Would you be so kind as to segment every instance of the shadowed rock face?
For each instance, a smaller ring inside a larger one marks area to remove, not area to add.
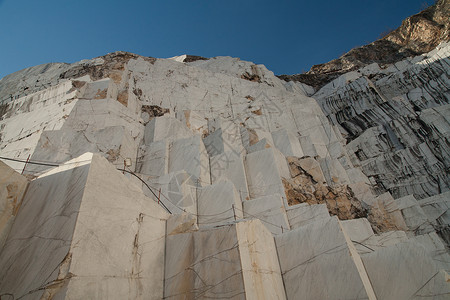
[[[279,78],[288,81],[298,81],[310,85],[317,89],[341,75],[347,72],[356,70],[372,63],[385,64],[395,63],[408,57],[419,55],[430,51],[436,47],[440,42],[449,41],[449,35],[450,1],[446,0],[439,0],[435,5],[431,6],[423,11],[404,20],[401,26],[380,39],[370,44],[360,47],[351,50],[339,58],[323,64],[315,65],[306,73],[290,75],[280,75]]]

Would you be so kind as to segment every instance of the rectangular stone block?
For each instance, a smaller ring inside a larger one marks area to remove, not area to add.
[[[164,298],[171,299],[225,298],[234,299],[286,299],[272,235],[264,227],[259,220],[253,220],[211,229],[206,229],[194,232],[168,236],[166,248],[166,273]]]
[[[193,133],[187,128],[185,124],[173,117],[168,115],[153,118],[145,127],[144,138],[144,143],[148,145],[153,142],[164,140],[172,140],[184,138],[188,137],[193,136]]]
[[[28,185],[28,180],[13,169],[1,161],[0,162],[0,254],[18,211],[22,203],[24,194]]]
[[[276,244],[283,278],[288,299],[376,299],[366,273],[359,257],[351,242],[345,235],[336,217],[325,219],[300,227],[289,232],[275,237]]]
[[[251,199],[269,195],[278,194],[283,195],[285,194],[284,187],[281,180],[281,174],[279,166],[282,162],[276,157],[273,149],[267,149],[247,154],[245,161],[245,168],[247,179],[250,196]],[[286,161],[284,162],[288,175],[289,173]]]
[[[150,176],[162,176],[168,173],[169,144],[168,144],[167,140],[162,140],[160,141],[151,143],[145,147],[145,153],[142,158],[138,158],[137,168],[137,172],[143,174]]]
[[[237,219],[242,219],[243,217],[241,201],[239,195],[234,187],[234,184],[230,181],[223,180],[211,185],[199,188],[196,190],[197,196],[198,224],[200,227],[220,225],[229,222],[233,222]]]
[[[183,170],[192,175],[197,179],[198,179],[201,185],[210,184],[211,182],[210,173],[209,158],[200,136],[194,136],[189,138],[174,140],[170,147],[169,154],[169,172],[181,171]]]
[[[244,166],[243,160],[241,156],[232,151],[228,151],[219,155],[214,156],[210,158],[211,177],[212,183],[215,183],[222,179],[225,179],[230,181],[234,184],[235,188],[239,195],[241,201],[247,200],[249,199],[249,195],[246,176]]]
[[[304,155],[302,148],[299,141],[297,137],[290,132],[285,129],[281,129],[271,133],[272,134],[273,142],[276,148],[285,156],[290,156],[303,157]]]
[[[0,258],[0,294],[12,294],[15,299],[24,296],[32,298],[83,299],[113,299],[134,298],[161,299],[163,295],[164,261],[164,241],[167,213],[156,203],[143,195],[139,187],[135,186],[102,157],[88,153],[61,166],[51,170],[32,181],[12,228]]]
[[[450,292],[450,286],[443,276],[440,276],[439,271],[423,246],[413,240],[406,242],[400,243],[371,252],[361,256],[375,292],[377,299],[422,299],[426,298],[433,299],[445,299]]]
[[[256,218],[261,220],[264,226],[273,234],[280,234],[288,231],[290,228],[284,205],[284,202],[280,195],[271,195],[267,196],[245,201],[244,200],[242,204],[244,213],[244,218],[249,219]]]
[[[325,219],[330,217],[326,204],[310,205],[306,203],[290,206],[286,210],[290,226],[293,229],[298,228],[307,224],[317,221],[321,219]]]

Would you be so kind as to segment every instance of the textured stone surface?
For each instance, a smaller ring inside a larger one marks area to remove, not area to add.
[[[285,284],[288,299],[297,299],[301,298],[310,299],[375,299],[371,286],[361,262],[354,262],[358,256],[356,252],[349,249],[353,245],[347,241],[336,217],[322,220],[303,226],[292,231],[275,237],[283,279]],[[295,249],[296,255],[292,255],[292,249]],[[345,284],[352,281],[351,285]]]
[[[223,297],[235,299],[286,299],[277,258],[276,250],[272,236],[258,220],[254,220],[225,226],[215,229],[201,230],[197,232],[167,236],[165,286],[164,298],[208,298]]]
[[[256,218],[262,221],[265,227],[273,234],[280,234],[289,230],[290,227],[286,212],[284,205],[284,202],[280,195],[272,195],[245,201],[242,203],[244,215],[244,218],[251,219]]]
[[[18,211],[22,203],[23,197],[27,187],[28,183],[27,179],[11,168],[2,162],[0,160],[0,254],[2,249]]]
[[[32,159],[25,169],[33,190],[26,195],[0,258],[1,292],[12,291],[15,298],[140,298],[209,298],[284,299],[333,299],[383,298],[396,285],[403,287],[389,295],[401,297],[445,296],[449,229],[448,166],[450,162],[448,146],[449,119],[448,88],[449,44],[442,44],[429,53],[396,61],[389,65],[370,64],[343,74],[318,91],[304,84],[283,82],[263,66],[228,57],[206,59],[184,56],[168,59],[156,59],[120,52],[68,65],[53,64],[26,69],[0,81],[0,156],[19,160],[4,162],[15,169],[22,170],[28,154]],[[79,157],[78,162],[68,161],[88,151],[98,154]],[[435,271],[435,276],[419,290],[421,284]],[[279,251],[273,246],[275,234]],[[367,259],[367,266],[362,263],[360,256]],[[365,270],[370,265],[370,280]],[[399,268],[401,275],[392,275]]]
[[[5,244],[0,261],[1,269],[0,291],[18,298],[25,296],[33,298],[39,297],[84,298],[119,299],[124,297],[160,299],[162,295],[165,223],[167,215],[156,203],[145,197],[137,187],[130,183],[103,158],[86,154],[62,166],[45,173],[31,183],[10,234]],[[41,259],[34,259],[38,254]],[[110,175],[104,177],[105,171]],[[103,289],[111,284],[111,288]]]
[[[426,249],[416,242],[410,241],[411,242],[400,243],[366,254],[362,257],[363,261],[376,295],[378,299],[422,299],[425,297],[431,297],[435,299],[445,299],[450,291],[450,287],[431,259],[427,256]],[[398,278],[404,278],[402,284],[398,284]]]

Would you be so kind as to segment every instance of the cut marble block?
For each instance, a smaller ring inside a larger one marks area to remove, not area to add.
[[[74,131],[70,129],[65,129],[53,131],[44,131],[41,136],[33,154],[30,159],[33,161],[48,161],[58,163],[62,163],[77,157],[86,152],[98,153],[106,158],[112,163],[118,167],[123,168],[125,159],[130,158],[133,166],[135,165],[137,149],[133,139],[124,127],[120,126],[112,126],[106,128],[94,131]],[[28,165],[24,174],[34,174],[50,169],[52,167],[37,165]]]
[[[272,195],[254,199],[253,200],[243,201],[242,205],[244,213],[244,218],[249,219],[256,218],[261,220],[266,228],[274,234],[280,234],[285,232],[289,230],[290,228],[288,220],[284,206],[284,202],[280,195]]]
[[[291,206],[287,206],[286,211],[291,229],[294,229],[319,220],[321,219],[325,219],[330,217],[328,210],[325,204],[310,205],[306,203],[301,203],[303,204],[299,204]]]
[[[197,217],[194,215],[184,212],[181,214],[174,214],[169,217],[167,221],[166,229],[166,233],[167,235],[171,235],[189,232],[196,231],[199,229],[197,223]]]
[[[110,78],[105,78],[107,79],[104,79],[87,83],[80,89],[80,93],[79,98],[82,99],[105,99],[107,95],[108,88],[110,83]]]
[[[243,153],[245,150],[243,145],[242,142],[240,131],[240,126],[232,121],[228,119],[222,119],[221,122],[222,136],[224,144],[225,151],[233,151],[238,153],[239,154]]]
[[[367,205],[367,203],[373,203],[375,200],[376,196],[372,190],[371,185],[365,182],[355,182],[357,183],[352,183],[348,185],[348,187],[353,193],[355,197],[363,203]]]
[[[181,116],[180,117],[179,119],[184,121],[187,127],[192,131],[196,133],[201,135],[206,133],[207,131],[208,133],[208,122],[206,118],[201,114],[193,110],[184,110],[182,113],[178,114],[177,112],[177,119],[179,114]]]
[[[136,169],[137,172],[143,174],[150,176],[162,176],[168,173],[169,144],[167,140],[163,140],[151,143],[145,147],[145,153],[142,158],[139,158]]]
[[[305,156],[314,157],[315,157],[318,155],[316,149],[309,136],[308,136],[303,135],[299,137],[299,141],[301,145],[303,152]]]
[[[206,150],[209,156],[215,156],[224,153],[224,144],[222,136],[222,128],[221,130],[220,128],[215,131],[211,133],[206,137],[203,140]]]
[[[31,182],[0,257],[0,294],[10,294],[14,297],[72,299],[110,299],[137,298],[161,299],[163,295],[164,251],[165,221],[168,216],[161,207],[152,200],[144,196],[139,188],[130,182],[105,159],[95,154],[88,153],[47,172]]]
[[[144,138],[144,143],[148,145],[148,144],[162,140],[169,139],[173,140],[193,136],[193,134],[185,125],[175,118],[168,115],[153,118],[145,127]]]
[[[312,179],[318,183],[326,183],[326,180],[321,167],[319,163],[316,159],[310,157],[306,157],[298,160],[300,167],[307,173],[312,176]]]
[[[126,108],[119,102],[113,99],[98,99],[94,100],[78,100],[69,115],[62,128],[60,129],[64,129],[68,128],[77,131],[95,131],[107,128],[113,126],[120,126],[124,127],[130,136],[139,140],[143,136],[144,126],[139,121],[140,118],[135,115],[135,113]]]
[[[353,240],[355,247],[360,255],[362,255],[373,252],[377,249],[382,248],[399,243],[407,241],[408,237],[404,231],[388,231],[390,232],[385,232],[377,235],[373,235],[366,239],[362,240]]]
[[[285,195],[284,187],[281,180],[281,174],[279,166],[287,169],[287,174],[289,174],[286,161],[283,156],[284,162],[284,166],[282,166],[283,162],[279,156],[275,155],[275,151],[272,148],[267,149],[247,154],[245,161],[245,168],[247,179],[250,196],[251,199],[269,195],[278,194]]]
[[[221,118],[214,118],[208,120],[208,130],[211,135],[220,129],[220,133],[224,149],[224,151],[235,151],[238,155],[244,151],[244,147],[242,141],[241,131],[241,127],[233,122],[233,120]],[[248,131],[242,128],[242,130],[246,133],[248,138]],[[247,137],[247,143],[249,142]]]
[[[290,156],[303,157],[304,155],[302,148],[299,141],[297,137],[292,134],[285,129],[281,129],[271,133],[273,139],[274,145],[285,157]]]
[[[359,243],[363,242],[368,239],[372,236],[374,235],[374,233],[369,222],[366,218],[358,218],[360,219],[356,219],[340,221],[343,228],[348,236],[352,241],[353,242],[359,242]]]
[[[200,299],[216,298],[239,299],[286,299],[275,247],[272,235],[257,219],[211,229],[206,229],[195,232],[167,236],[166,241],[165,280],[164,299]]]
[[[197,201],[198,223],[201,227],[219,225],[229,222],[233,222],[237,219],[242,219],[243,217],[241,200],[232,182],[231,181],[223,180],[208,186],[197,189]]]
[[[21,205],[24,194],[28,184],[28,180],[0,160],[0,254],[2,249],[18,211]]]
[[[169,149],[169,173],[183,170],[192,175],[199,180],[200,184],[202,185],[211,183],[210,173],[209,158],[200,136],[193,136],[193,137],[175,140],[171,145]]]
[[[450,224],[450,192],[446,192],[438,195],[420,200],[417,201],[421,207],[428,218],[433,224],[448,225]]]
[[[254,144],[250,146],[246,149],[247,151],[247,153],[251,153],[263,150],[268,148],[272,148],[273,146],[265,137]]]
[[[249,199],[249,195],[246,176],[245,173],[244,164],[241,156],[237,154],[233,151],[229,151],[218,155],[214,156],[210,158],[210,162],[211,176],[212,183],[215,183],[222,179],[226,179],[230,181],[234,184],[236,190],[239,194],[241,201],[247,200]]]
[[[410,195],[394,200],[401,211],[406,224],[408,227],[408,229],[418,235],[427,233],[434,232],[434,229],[431,225],[426,215],[413,195]]]
[[[443,238],[447,245],[450,245],[450,192],[446,192],[435,196],[420,200],[418,200],[420,206],[430,222],[442,238]]]
[[[439,271],[428,254],[427,250],[419,243],[413,240],[400,243],[368,253],[362,256],[362,259],[375,292],[377,299],[422,299],[426,298],[435,299],[447,299],[450,292],[450,285],[439,275]]]
[[[346,170],[348,176],[349,182],[353,184],[362,182],[366,184],[370,184],[370,182],[366,175],[363,173],[361,169],[357,168],[350,168]]]
[[[275,236],[275,240],[283,278],[288,299],[376,299],[371,285],[361,261],[352,243],[342,230],[337,217],[331,217],[314,222],[290,231],[290,232]]]
[[[329,157],[325,157],[318,160],[325,177],[326,181],[329,186],[334,186],[339,185],[351,183],[350,182],[347,172],[337,159],[333,159]]]
[[[450,256],[445,245],[436,233],[432,231],[432,233],[421,235],[419,235],[409,238],[419,243],[428,251],[429,255],[433,260],[438,268],[450,272]]]
[[[196,215],[197,213],[197,193],[196,191],[200,185],[193,176],[183,171],[178,171],[161,176],[156,179],[149,179],[150,185],[157,194],[161,191],[160,201],[166,205],[172,213],[179,214],[186,212]],[[154,196],[147,188],[143,190],[148,197],[154,198]]]

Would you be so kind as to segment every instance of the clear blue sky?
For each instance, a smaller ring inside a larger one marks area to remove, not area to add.
[[[264,64],[276,74],[294,74],[307,70],[314,64],[324,63],[339,56],[354,47],[374,41],[385,30],[398,27],[403,19],[422,10],[426,3],[433,4],[433,0],[351,0],[347,1],[281,0],[183,0],[130,0],[126,1],[106,0],[0,0],[0,78],[6,75],[24,68],[48,62],[72,62],[103,55],[110,52],[121,50],[147,56],[165,58],[183,54],[190,54],[208,57],[226,55]]]

